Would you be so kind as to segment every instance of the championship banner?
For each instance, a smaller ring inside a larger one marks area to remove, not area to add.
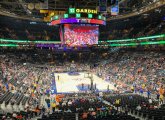
[[[107,12],[107,0],[99,0],[99,11],[102,12]]]
[[[48,9],[48,0],[44,0],[44,2],[41,2],[40,5],[40,9]]]
[[[119,4],[118,0],[116,0],[114,5],[111,6],[111,15],[118,15],[119,13]]]

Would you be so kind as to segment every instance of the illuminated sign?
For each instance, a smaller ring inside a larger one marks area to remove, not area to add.
[[[68,18],[70,16],[68,14],[64,14],[64,18]]]
[[[101,19],[103,17],[100,15],[99,14],[98,19]]]
[[[36,44],[36,47],[52,47],[57,48],[61,46],[61,44]]]
[[[105,25],[106,23],[104,20],[92,19],[85,18],[87,19],[83,18],[85,19],[71,18],[69,18],[67,19],[53,20],[51,23],[51,25],[64,24],[71,24],[78,23],[82,24],[80,23],[89,24],[96,24]]]
[[[80,18],[81,16],[81,14],[80,13],[76,13],[76,18]]]
[[[75,8],[69,8],[69,14],[75,14],[76,12],[75,13]]]
[[[84,9],[74,8],[69,8],[69,14],[83,13],[92,14],[97,14],[98,13],[97,10],[88,9]]]
[[[88,14],[88,18],[93,18],[93,14]]]
[[[59,19],[59,16],[54,16],[54,19],[57,20]]]
[[[60,20],[55,20],[51,22],[51,26],[52,24],[55,25],[60,24]]]

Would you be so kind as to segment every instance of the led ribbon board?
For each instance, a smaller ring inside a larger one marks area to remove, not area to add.
[[[165,34],[161,34],[163,35],[150,36],[137,38],[130,39],[114,40],[108,40],[107,42],[110,44],[100,44],[106,41],[100,41],[99,42],[98,46],[109,46],[114,47],[131,46],[136,46],[141,45],[139,46],[148,45],[165,45],[165,39],[164,41]],[[22,47],[29,46],[29,45],[32,46],[29,43],[34,43],[36,47],[52,47],[56,48],[57,46],[57,48],[61,46],[61,42],[57,41],[36,41],[20,40],[12,40],[4,39],[0,39],[1,42],[12,42],[13,44],[0,44],[0,47],[15,47],[24,46]],[[150,41],[146,42],[146,41],[141,42],[143,40],[152,39],[154,38],[158,38],[158,39],[162,38],[162,40]],[[138,40],[139,42],[133,42],[134,40]],[[128,43],[124,43],[126,41],[128,41]],[[19,43],[23,43],[23,45],[21,44]],[[17,44],[14,44],[15,42]],[[120,42],[121,42],[123,43],[119,43]],[[115,42],[117,43],[114,43]]]
[[[106,25],[106,22],[102,20],[94,19],[90,19],[86,18],[88,19],[81,18],[83,19],[73,18],[69,18],[67,19],[53,20],[51,23],[51,25],[64,24],[76,24],[74,23],[81,24],[95,24],[102,25]]]

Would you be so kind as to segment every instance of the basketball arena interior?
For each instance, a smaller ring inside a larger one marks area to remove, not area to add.
[[[0,120],[165,120],[165,0],[0,0]]]

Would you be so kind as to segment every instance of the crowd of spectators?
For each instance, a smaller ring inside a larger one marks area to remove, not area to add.
[[[165,31],[164,15],[165,11],[164,11],[163,7],[156,9],[144,14],[140,14],[140,15],[124,19],[120,20],[113,20],[107,23],[106,27],[102,26],[101,28],[100,26],[100,39],[103,40],[110,40],[134,38],[146,36],[149,36],[161,34],[165,33]],[[131,1],[134,2],[136,1]]]
[[[112,31],[112,34],[109,35],[109,39],[119,39],[124,38],[122,39],[126,38],[124,39],[129,38],[136,38],[144,36],[150,36],[156,34],[154,35],[158,34],[163,33],[165,32],[164,29],[161,28],[164,28],[165,24],[164,22],[160,22],[162,23],[157,23],[159,24],[155,23],[146,25],[145,26],[144,28],[144,24],[140,24],[139,22],[138,27],[137,29],[137,26],[129,28],[121,29],[117,30],[117,29]]]
[[[31,22],[29,21],[27,21],[16,19],[3,16],[0,16],[1,20],[0,25],[1,26],[0,31],[0,38],[8,39],[19,40],[57,40],[55,41],[60,40],[59,34],[58,27],[56,27],[50,26],[45,23],[41,22],[42,23],[31,24]]]
[[[120,55],[119,54],[120,57],[113,58],[106,61],[95,69],[101,77],[106,80],[116,84],[121,91],[124,91],[124,89],[131,86],[131,89],[135,90],[136,92],[142,90],[143,88],[143,91],[149,91],[155,94],[160,91],[157,91],[165,88],[164,87],[164,71],[165,65],[163,61],[164,61],[165,57],[163,53],[147,52],[139,52],[135,53],[131,52],[126,52],[128,53],[119,53]]]
[[[161,115],[165,113],[164,105],[159,106],[157,100],[156,102],[153,98],[147,99],[146,97],[140,96],[136,94],[110,94],[112,95],[108,95],[103,98],[105,99],[111,103],[113,104],[115,100],[119,100],[119,104],[115,104],[115,106],[120,106],[120,109],[124,109],[126,113],[129,112],[138,116],[140,116],[144,119],[152,119],[157,120],[164,119],[163,115]]]
[[[165,66],[164,61],[165,57],[162,52],[148,51],[139,52],[137,51],[125,51],[116,52],[112,54],[102,53],[100,51],[93,53],[88,53],[88,55],[84,57],[85,53],[77,54],[75,55],[66,53],[62,55],[55,55],[51,54],[43,56],[42,51],[38,52],[32,51],[34,52],[13,52],[3,50],[5,51],[1,51],[1,55],[0,59],[1,67],[0,95],[2,96],[0,100],[1,104],[1,110],[10,113],[9,117],[11,117],[11,113],[15,112],[18,117],[21,112],[26,112],[25,115],[21,113],[22,117],[33,117],[39,113],[47,111],[48,112],[47,117],[49,117],[50,111],[57,112],[58,111],[73,113],[78,111],[76,110],[80,110],[79,114],[82,118],[83,113],[87,113],[87,117],[92,117],[93,119],[97,119],[94,115],[102,114],[98,109],[106,109],[107,106],[108,108],[107,112],[103,111],[103,114],[112,115],[113,113],[109,114],[110,110],[109,106],[102,104],[102,101],[98,101],[97,95],[94,94],[90,95],[87,94],[87,99],[84,99],[85,94],[84,96],[76,95],[60,96],[57,101],[57,97],[52,99],[51,92],[51,75],[52,71],[58,71],[59,69],[63,71],[69,71],[68,67],[69,67],[74,63],[77,67],[76,71],[85,71],[92,72],[107,81],[113,84],[118,90],[114,92],[120,94],[129,91],[143,95],[146,91],[149,100],[153,94],[157,96],[152,101],[156,100],[162,104],[164,103],[164,70]],[[44,107],[41,103],[41,97],[44,95],[48,96],[45,99],[48,106],[48,109]],[[122,100],[124,105],[129,102]],[[77,98],[71,98],[74,96],[81,96]],[[112,101],[114,102],[110,101],[113,105],[116,98]],[[60,67],[57,70],[55,66]],[[50,59],[57,62],[49,61]],[[115,112],[115,116],[119,114]],[[28,116],[26,115],[28,109]],[[89,102],[89,106],[86,106]],[[94,112],[90,112],[91,109]],[[110,94],[108,90],[108,95]],[[85,60],[88,58],[88,61]],[[10,106],[12,106],[10,110]]]
[[[103,40],[112,39],[110,40],[117,39],[136,38],[138,37],[155,35],[160,34],[165,32],[165,29],[163,29],[165,25],[164,21],[158,22],[153,22],[151,25],[149,20],[151,18],[149,17],[148,16],[144,23],[144,21],[139,20],[139,22],[134,23],[133,21],[131,27],[130,25],[131,20],[119,23],[119,24],[113,23],[112,22],[113,26],[110,24],[109,30],[103,30],[108,28],[101,28],[100,39]],[[0,38],[10,39],[19,40],[53,40],[60,41],[59,34],[55,34],[54,31],[52,34],[49,30],[41,31],[36,31],[36,29],[33,30],[33,27],[28,29],[23,29],[17,30],[14,28],[10,26],[0,27]],[[59,31],[57,30],[55,30],[56,33]],[[137,19],[142,19],[140,18],[134,18]],[[122,26],[119,26],[120,25]]]
[[[83,93],[85,94],[77,94],[73,96],[72,94],[67,96],[70,96],[65,98],[64,98],[60,101],[58,105],[56,103],[56,111],[51,114],[45,114],[42,116],[42,120],[49,119],[58,119],[75,120],[75,118],[82,120],[107,120],[111,118],[112,120],[115,119],[124,119],[139,120],[134,117],[132,117],[125,113],[121,111],[117,111],[112,105],[108,105],[103,102],[102,100],[97,98],[97,95],[93,94],[87,94]]]
[[[40,116],[42,120],[50,120],[54,119],[61,120],[70,120],[74,119],[91,120],[137,120],[139,119],[128,115],[128,112],[150,119],[153,117],[153,119],[158,120],[160,117],[162,120],[165,112],[163,105],[165,101],[165,87],[164,89],[165,81],[165,55],[163,52],[149,51],[129,51],[125,50],[123,51],[117,50],[112,53],[107,52],[102,52],[101,50],[83,53],[69,53],[65,52],[59,53],[53,53],[49,51],[39,50],[25,51],[17,50],[9,51],[1,49],[0,54],[0,119],[5,120],[29,119]],[[147,36],[165,33],[165,24],[163,20],[164,14],[164,9],[160,8],[145,14],[123,20],[108,22],[106,26],[101,26],[100,29],[101,32],[100,37],[101,40],[114,39],[137,38],[138,37]],[[114,85],[117,91],[109,91],[108,87],[106,93],[92,93],[90,90],[89,93],[82,93],[59,95],[52,95],[51,87],[52,81],[52,72],[63,72],[70,71],[73,65],[75,66],[77,72],[84,71],[91,72],[97,75],[106,81]],[[1,20],[0,27],[0,38],[18,40],[51,40],[60,41],[59,31],[59,27],[55,26],[50,26],[44,23],[40,23],[32,24],[28,21],[24,21],[0,16]],[[129,10],[137,10],[143,6],[156,2],[156,0],[132,0],[126,4],[134,8]],[[43,104],[45,102],[47,106]]]
[[[31,29],[27,30],[29,29],[20,30],[14,31],[16,30],[9,27],[1,27],[0,32],[0,38],[12,39],[17,40],[21,39],[22,41],[22,39],[25,40],[54,40],[52,39],[58,40],[56,36],[55,37],[54,33],[49,32],[51,31],[45,31],[47,30],[43,31],[44,32],[33,30],[35,31],[31,31]]]
[[[25,112],[23,117],[32,117],[34,112],[36,112],[36,108],[40,105],[40,96],[44,94],[46,89],[48,89],[48,84],[50,84],[49,78],[48,69],[39,69],[36,67],[31,65],[27,65],[25,62],[23,65],[19,56],[17,56],[10,54],[1,54],[0,60],[1,68],[1,77],[0,86],[1,96],[2,96],[0,100],[1,102],[1,110],[5,112],[11,113],[16,112],[13,114],[17,114],[14,116],[19,116],[20,112],[20,111]],[[8,117],[12,116],[13,115],[9,114]],[[21,58],[24,58],[23,55]],[[26,115],[28,114],[29,116]]]

